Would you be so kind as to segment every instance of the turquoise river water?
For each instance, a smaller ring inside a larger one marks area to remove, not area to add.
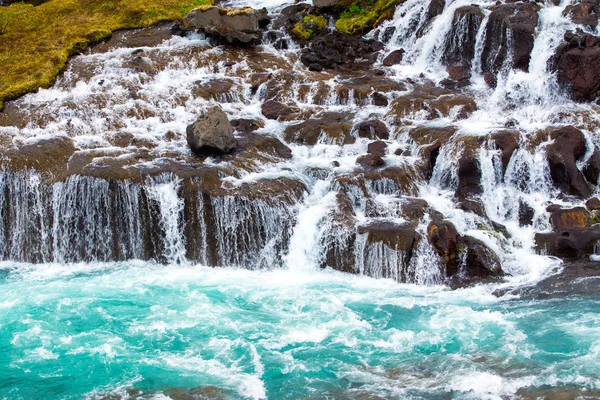
[[[181,399],[204,398],[235,399],[373,399],[388,398],[447,399],[560,398],[571,398],[600,389],[600,299],[593,295],[515,296],[495,297],[485,285],[453,292],[443,287],[423,287],[327,271],[255,271],[197,266],[164,266],[138,262],[120,264],[37,265],[1,263],[0,324],[0,397],[14,399]]]

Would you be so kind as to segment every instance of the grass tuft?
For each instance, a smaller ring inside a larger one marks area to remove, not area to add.
[[[65,66],[69,56],[82,51],[89,45],[109,38],[114,30],[146,27],[162,21],[180,19],[193,9],[200,6],[213,4],[213,0],[50,0],[36,7],[22,3],[16,3],[6,7],[0,7],[0,111],[4,101],[10,100],[41,88],[47,88],[54,84],[56,77]]]

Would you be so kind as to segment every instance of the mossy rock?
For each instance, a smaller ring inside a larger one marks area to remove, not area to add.
[[[340,32],[346,34],[359,34],[364,33],[370,30],[384,18],[389,18],[394,14],[389,10],[403,0],[370,0],[365,4],[358,2],[347,7],[336,22],[336,29]]]
[[[319,31],[326,27],[327,22],[325,18],[321,16],[310,15],[306,15],[303,20],[295,24],[291,31],[292,34],[299,39],[305,40],[309,40],[313,36],[316,31]]]

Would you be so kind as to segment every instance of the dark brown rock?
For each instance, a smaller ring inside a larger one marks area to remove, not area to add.
[[[379,92],[375,92],[372,96],[372,100],[374,105],[382,107],[386,107],[389,103],[389,102],[386,96]]]
[[[565,194],[575,196],[582,198],[589,198],[591,194],[591,189],[577,165],[577,161],[586,154],[587,149],[584,135],[578,130],[573,127],[564,127],[551,131],[549,134],[554,141],[547,147],[547,158],[549,165],[553,184]]]
[[[596,197],[592,197],[586,201],[586,208],[591,211],[600,210],[600,199],[599,199]]]
[[[355,142],[355,137],[350,134],[352,125],[343,119],[328,117],[323,118],[309,119],[301,123],[288,126],[284,133],[285,141],[308,145],[315,145],[321,138],[325,138],[328,142],[340,145],[347,144],[351,144]]]
[[[433,222],[430,223],[427,229],[427,237],[429,242],[433,247],[437,254],[444,260],[446,275],[449,276],[456,274],[458,266],[458,234],[454,225],[449,221],[443,220],[445,221]]]
[[[264,116],[269,119],[275,120],[288,121],[295,119],[299,116],[301,111],[298,107],[286,105],[282,103],[272,100],[268,100],[261,105],[261,111]]]
[[[405,52],[403,49],[397,49],[399,50],[395,50],[390,53],[384,58],[382,62],[384,66],[392,66],[398,64],[400,64],[403,58],[403,56]]]
[[[557,49],[556,60],[557,78],[558,82],[570,95],[574,100],[581,101],[588,101],[596,99],[600,90],[600,70],[597,65],[600,65],[600,41],[598,38],[588,34],[578,34],[568,33],[564,35],[566,43]]]
[[[385,142],[381,141],[376,141],[368,144],[367,152],[375,156],[379,156],[382,157],[386,155],[387,144]]]
[[[518,148],[520,136],[518,132],[514,131],[500,131],[494,133],[490,135],[490,139],[494,144],[497,148],[501,150],[502,169],[503,175],[506,171],[506,169],[515,150]]]
[[[538,24],[540,6],[534,3],[520,3],[500,4],[493,8],[486,26],[485,41],[481,61],[483,73],[497,73],[508,59],[512,62],[510,68],[528,71],[531,53],[533,48],[535,32]]]
[[[382,121],[376,120],[370,120],[359,123],[356,128],[359,137],[373,140],[377,139],[381,139],[385,140],[389,139],[389,132],[387,127]]]
[[[550,217],[551,226],[556,230],[576,228],[586,228],[591,226],[592,220],[590,212],[585,207],[577,207],[569,209],[562,209],[554,211]]]
[[[376,155],[369,154],[358,157],[356,163],[363,167],[364,169],[379,168],[385,166],[385,161],[381,158],[383,157]]]
[[[594,253],[595,247],[600,239],[600,223],[591,227],[583,228],[564,229],[552,232],[535,233],[536,248],[538,252],[545,254],[554,256],[565,259],[574,259],[588,256]]]

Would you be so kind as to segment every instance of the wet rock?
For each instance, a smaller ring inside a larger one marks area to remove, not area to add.
[[[195,98],[200,97],[209,100],[213,100],[230,102],[233,100],[232,93],[233,81],[229,79],[214,79],[206,82],[197,82],[192,89],[192,94]]]
[[[591,194],[591,189],[577,165],[577,161],[586,154],[587,149],[584,135],[578,130],[570,126],[554,130],[549,133],[550,137],[554,141],[547,148],[547,159],[553,184],[565,194],[575,196],[582,198],[589,198]]]
[[[592,155],[583,166],[581,170],[587,182],[593,185],[597,186],[600,182],[600,150],[596,147],[593,152]]]
[[[233,128],[225,112],[219,107],[211,107],[192,124],[188,126],[186,131],[188,144],[193,152],[200,155],[211,155],[228,153],[234,149],[236,145],[236,141],[233,135]]]
[[[500,260],[495,252],[488,247],[485,243],[478,239],[468,236],[462,236],[459,240],[458,246],[462,254],[463,260],[457,273],[451,277],[451,286],[456,287],[476,282],[482,282],[500,279],[504,274],[501,267]]]
[[[407,253],[411,252],[414,244],[418,237],[418,234],[415,229],[414,225],[407,223],[401,224],[385,221],[378,221],[366,225],[358,226],[358,234],[367,234],[367,240],[369,243],[382,242],[392,249]]]
[[[517,3],[501,4],[493,7],[486,27],[484,47],[481,58],[482,69],[484,73],[496,73],[501,69],[505,62],[510,62],[513,69],[528,70],[531,53],[533,48],[535,31],[539,20],[538,13],[540,6],[534,3]]]
[[[518,218],[519,226],[525,226],[532,225],[534,216],[535,216],[535,212],[533,208],[526,202],[522,199],[519,199]]]
[[[346,0],[313,0],[313,5],[318,8],[329,8],[339,6],[344,6],[350,3]]]
[[[479,150],[483,141],[483,137],[473,136],[463,136],[456,143],[462,144],[462,152],[459,159],[457,172],[458,182],[456,196],[461,199],[470,199],[481,194],[482,190],[481,182],[482,176],[481,166],[479,160]]]
[[[446,275],[451,276],[457,273],[458,269],[458,233],[454,225],[450,221],[442,220],[444,221],[431,222],[427,229],[427,238],[429,242],[433,247],[437,254],[444,260]]]
[[[588,101],[596,99],[600,90],[600,70],[597,65],[600,65],[600,38],[588,34],[567,32],[565,35],[565,43],[557,48],[556,58],[557,81],[570,95],[574,100],[581,101]]]
[[[381,139],[385,140],[389,139],[389,134],[387,126],[381,121],[377,120],[370,120],[359,123],[356,128],[359,137],[373,140],[376,139]]]
[[[592,29],[596,28],[598,24],[598,15],[600,12],[600,4],[596,1],[582,1],[581,3],[569,5],[565,8],[563,12],[563,16],[568,16],[574,23],[586,26]]]
[[[384,58],[382,62],[384,66],[392,66],[398,64],[402,61],[405,52],[403,49],[399,49],[393,51]]]
[[[590,212],[585,207],[574,207],[576,208],[564,209],[560,209],[553,212],[550,217],[550,222],[554,230],[576,228],[586,228],[591,226],[592,220]]]
[[[457,9],[454,14],[451,31],[444,45],[444,52],[442,58],[442,64],[449,66],[448,71],[451,79],[458,81],[465,79],[469,79],[470,75],[471,64],[475,54],[475,47],[477,35],[482,21],[485,16],[479,6],[464,6]]]
[[[285,140],[289,142],[293,142],[306,145],[316,145],[321,139],[328,143],[341,145],[354,143],[356,139],[350,133],[353,125],[341,118],[320,118],[310,119],[298,124],[291,125],[287,127],[284,133]]]
[[[386,96],[379,92],[375,92],[372,96],[372,101],[375,106],[384,107],[388,106],[389,102]]]
[[[381,157],[385,156],[387,148],[387,144],[385,142],[381,141],[376,141],[368,144],[367,152],[372,155]]]
[[[310,42],[309,46],[302,50],[301,57],[301,62],[312,71],[321,71],[324,69],[335,69],[344,64],[364,63],[371,64],[376,60],[376,52],[380,50],[382,46],[381,42],[376,41],[364,38],[360,36],[349,36],[335,31],[322,34]]]
[[[68,162],[76,150],[72,139],[65,136],[56,136],[56,137],[33,140],[29,140],[23,143],[16,143],[15,146],[4,151],[0,160],[0,166],[5,162],[13,170],[17,170],[34,169],[40,172],[49,172],[54,175],[54,179],[61,179],[66,172]]]
[[[227,43],[239,43],[247,44],[260,41],[259,21],[264,17],[259,11],[248,7],[235,9],[231,8],[223,8],[212,6],[202,6],[193,10],[185,16],[183,20],[179,23],[179,27],[184,31],[199,30],[211,35],[224,39]]]
[[[242,133],[250,133],[255,131],[264,127],[264,123],[260,120],[254,119],[247,119],[243,118],[241,119],[237,119],[231,120],[231,124],[235,131]]]
[[[292,120],[297,119],[301,112],[299,108],[295,106],[291,106],[272,100],[270,100],[263,103],[261,107],[261,111],[264,116],[269,119],[275,120],[288,121]]]
[[[441,127],[437,128],[427,127],[419,127],[410,131],[409,135],[416,144],[420,146],[419,150],[423,160],[422,165],[423,172],[426,178],[430,177],[434,169],[441,146],[449,140],[456,133],[456,128],[452,127]]]
[[[565,259],[574,259],[584,257],[593,254],[596,245],[600,239],[600,224],[596,224],[591,227],[585,228],[581,228],[563,229],[552,232],[541,232],[535,234],[536,250],[541,253],[554,256]]]
[[[597,198],[599,197],[593,197],[586,201],[586,208],[591,211],[600,210],[600,199]]]
[[[363,155],[357,158],[356,163],[365,169],[380,168],[385,166],[385,162],[381,156],[370,154],[366,154],[368,155]]]
[[[515,150],[518,148],[520,135],[517,131],[505,131],[496,132],[490,135],[490,140],[494,143],[495,147],[501,150],[502,172],[504,174],[512,156]]]

